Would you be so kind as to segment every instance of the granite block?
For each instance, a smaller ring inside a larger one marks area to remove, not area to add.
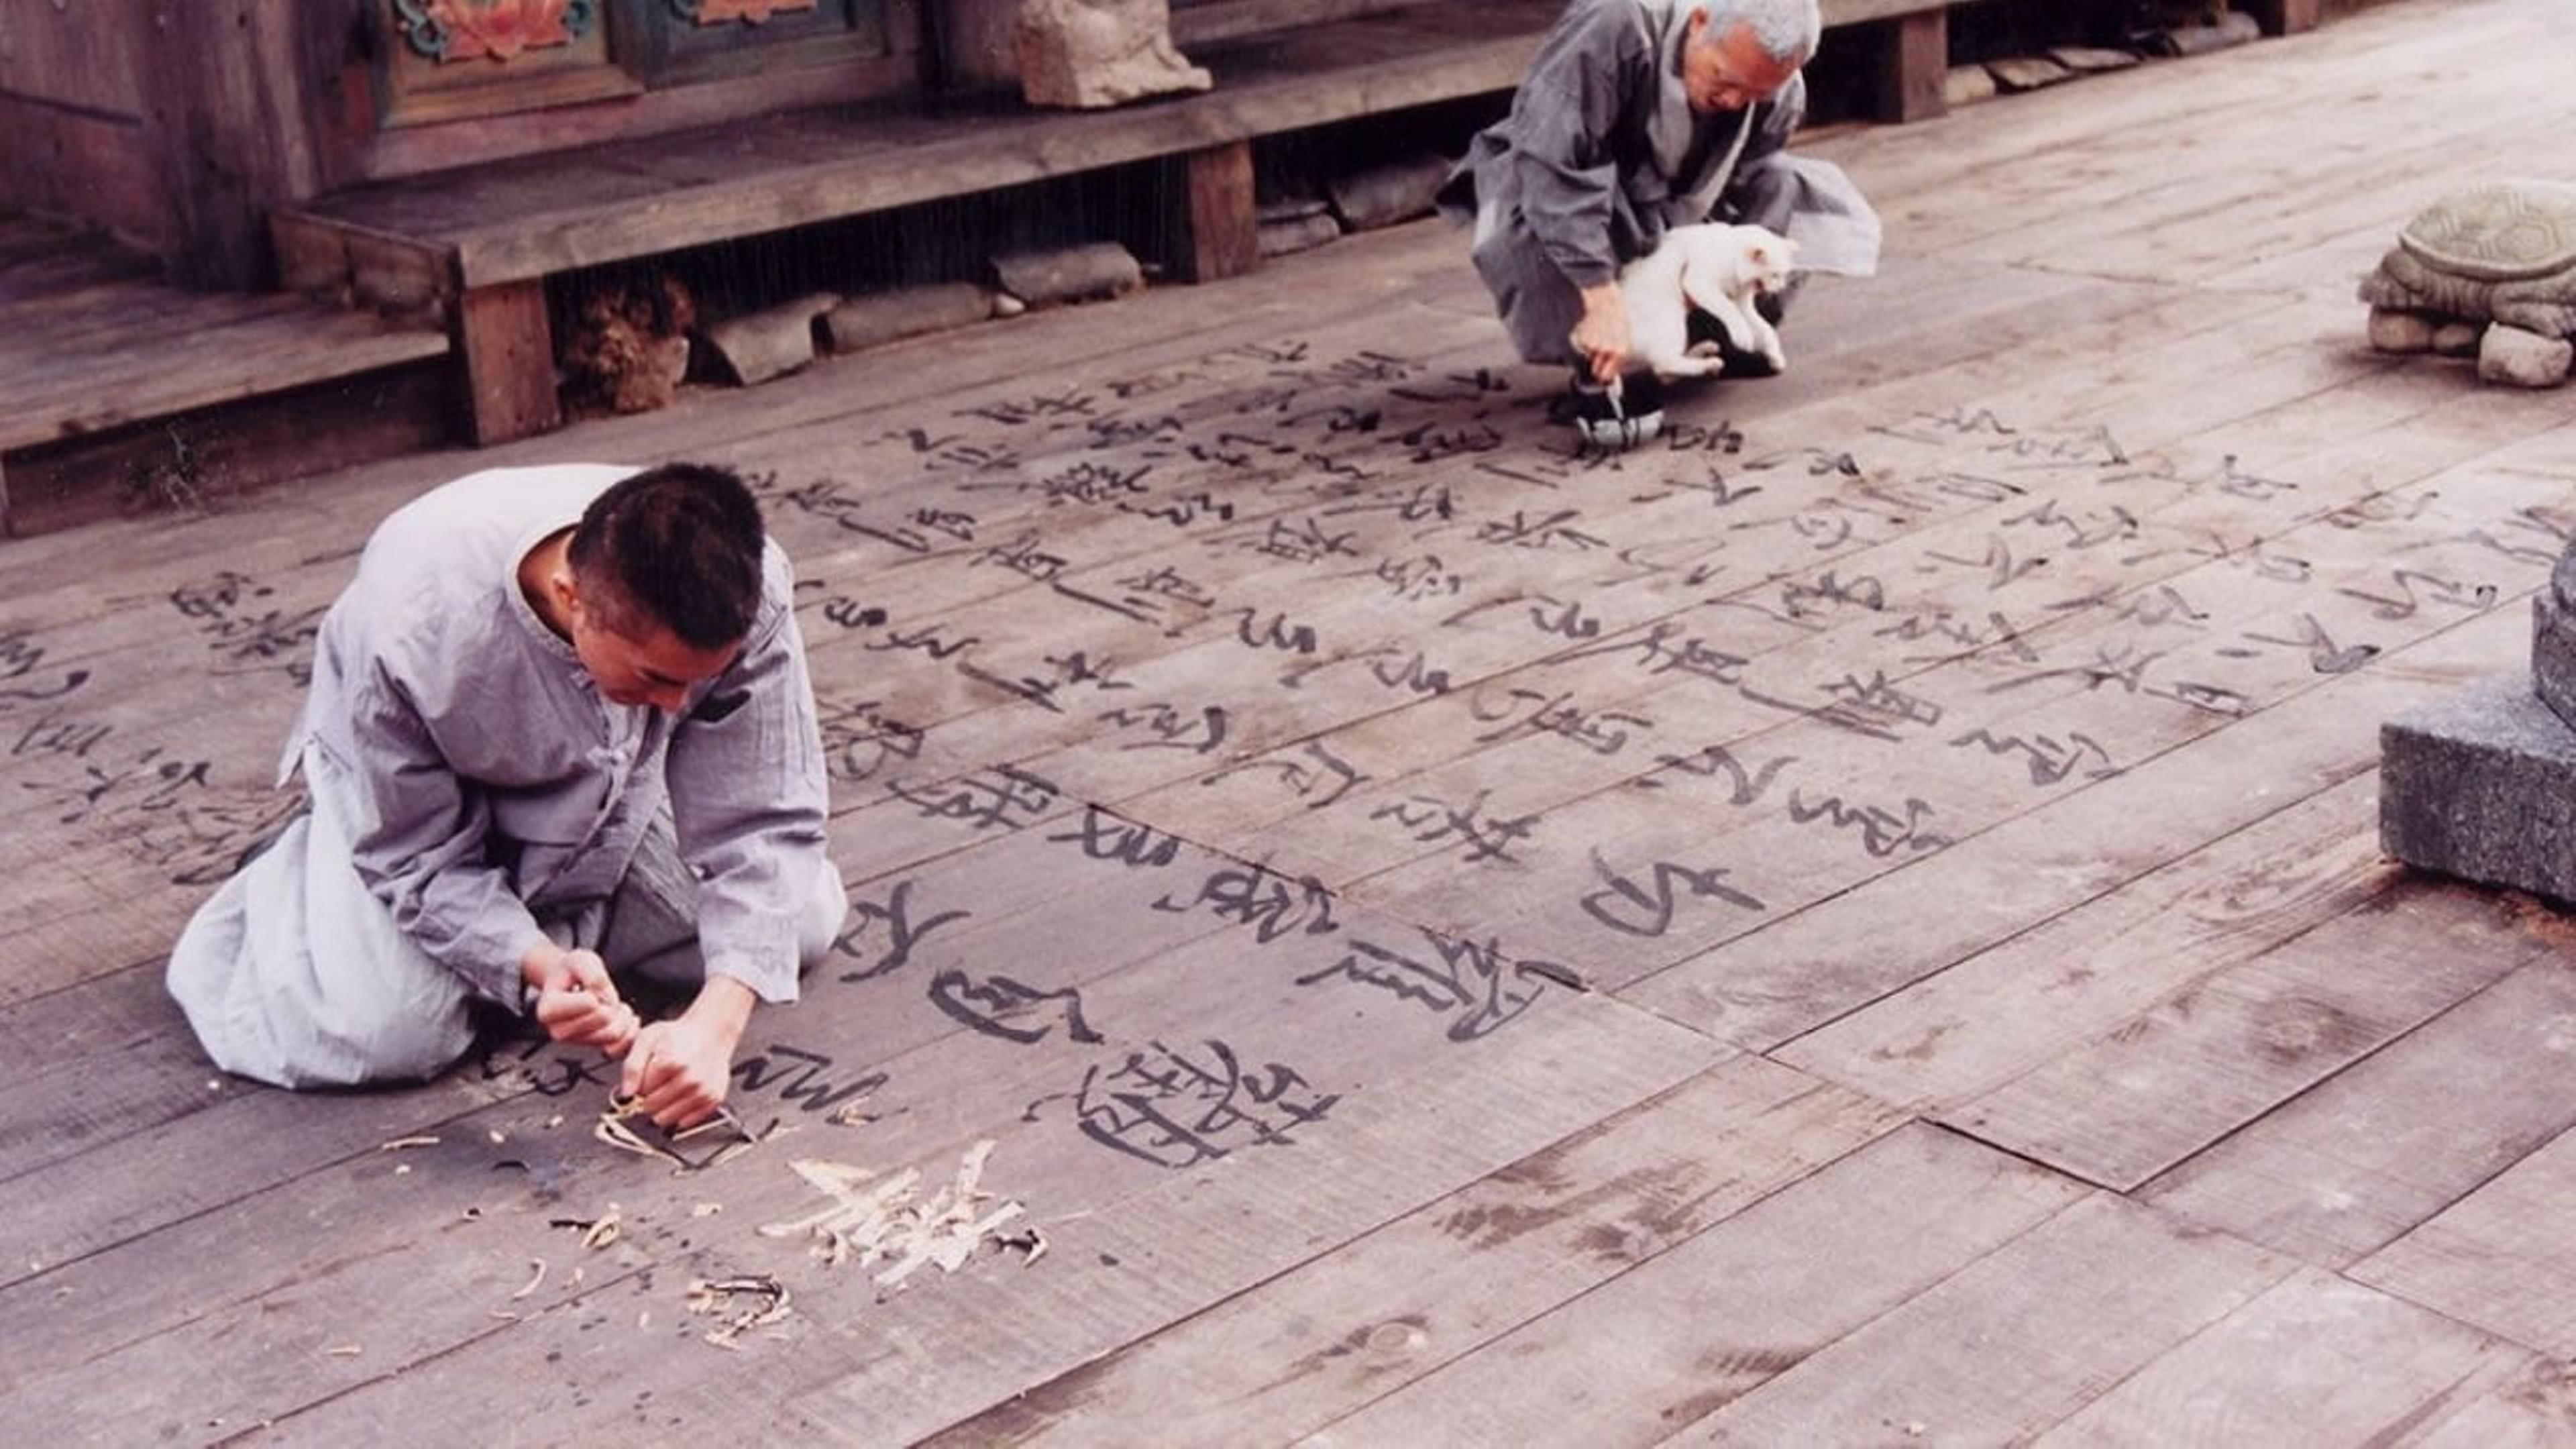
[[[2576,732],[2536,696],[2528,671],[2489,676],[2382,723],[2380,824],[2383,849],[2407,864],[2488,885],[2517,888],[2560,902],[2576,901]]]

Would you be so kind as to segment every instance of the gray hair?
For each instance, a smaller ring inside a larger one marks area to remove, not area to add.
[[[1705,8],[1712,23],[1706,37],[1712,42],[1737,25],[1749,27],[1766,55],[1779,61],[1812,59],[1821,41],[1822,20],[1817,0],[1706,0]]]

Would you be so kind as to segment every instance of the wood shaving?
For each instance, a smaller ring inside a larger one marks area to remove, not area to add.
[[[691,1217],[701,1219],[719,1214],[723,1209],[720,1202],[707,1201],[694,1204],[690,1211]]]
[[[412,1170],[410,1164],[406,1163],[395,1166],[392,1174],[396,1176],[408,1175]]]
[[[594,1125],[594,1136],[602,1142],[625,1151],[666,1161],[683,1173],[712,1169],[761,1143],[778,1128],[775,1120],[766,1132],[754,1132],[727,1108],[721,1108],[704,1122],[654,1138],[630,1124],[630,1119],[641,1119],[640,1104],[632,1097],[613,1096]],[[681,1144],[723,1137],[721,1144],[694,1158],[677,1150]]]
[[[603,1113],[594,1126],[594,1136],[606,1144],[624,1151],[668,1162],[684,1172],[689,1164],[674,1152],[637,1134],[622,1118],[626,1114],[610,1111]]]
[[[548,1273],[548,1263],[542,1259],[531,1259],[532,1276],[526,1284],[509,1296],[514,1300],[524,1299],[533,1293],[541,1285]]]
[[[487,1138],[493,1145],[500,1145],[507,1141],[507,1134],[502,1130],[497,1128],[487,1129]]]
[[[380,1144],[378,1151],[390,1152],[439,1145],[442,1139],[436,1135],[416,1135],[398,1138]]]
[[[500,1309],[488,1310],[486,1315],[491,1318],[507,1322],[516,1322],[521,1321],[521,1315],[513,1311]]]
[[[830,1267],[853,1261],[862,1267],[886,1263],[874,1280],[882,1287],[895,1288],[927,1264],[951,1273],[968,1261],[987,1236],[1025,1211],[1019,1202],[1006,1202],[987,1211],[983,1206],[995,1196],[980,1187],[981,1176],[995,1143],[984,1139],[967,1151],[952,1181],[921,1198],[917,1193],[923,1174],[911,1167],[871,1188],[859,1186],[874,1175],[863,1167],[817,1159],[797,1159],[789,1165],[813,1187],[833,1199],[832,1205],[801,1218],[762,1226],[758,1231],[768,1237],[811,1236],[815,1256]]]
[[[875,1121],[875,1116],[863,1110],[870,1098],[863,1095],[857,1099],[839,1106],[825,1118],[826,1124],[838,1126],[857,1126],[866,1125]]]
[[[994,1242],[1006,1249],[1018,1249],[1024,1254],[1023,1266],[1032,1265],[1048,1251],[1049,1244],[1041,1231],[1036,1226],[1032,1225],[1019,1232],[995,1236]]]
[[[707,1343],[730,1350],[736,1349],[741,1334],[776,1323],[789,1314],[791,1298],[787,1288],[769,1275],[753,1275],[719,1280],[692,1280],[687,1301],[690,1313],[703,1316],[723,1315],[723,1322],[703,1335]]]
[[[595,1251],[606,1248],[617,1241],[622,1231],[622,1212],[617,1204],[611,1203],[602,1215],[594,1219],[562,1218],[550,1219],[549,1225],[553,1227],[580,1230],[582,1246]]]
[[[341,1357],[352,1357],[360,1355],[363,1351],[361,1346],[352,1344],[335,1346],[328,1348],[323,1351],[326,1356]]]

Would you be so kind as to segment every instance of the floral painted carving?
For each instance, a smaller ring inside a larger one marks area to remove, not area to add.
[[[671,0],[672,10],[685,19],[691,19],[703,27],[738,22],[761,24],[776,13],[814,10],[820,0]]]
[[[397,20],[408,46],[419,55],[444,63],[487,57],[505,63],[527,50],[570,45],[596,23],[600,0],[391,0]]]

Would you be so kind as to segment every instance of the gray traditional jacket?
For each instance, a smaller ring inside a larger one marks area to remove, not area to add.
[[[565,465],[488,471],[449,484],[409,504],[382,524],[320,633],[311,694],[282,766],[289,772],[316,750],[340,768],[307,784],[351,791],[341,812],[355,827],[352,864],[407,936],[487,998],[516,1002],[518,961],[541,934],[536,917],[610,896],[645,832],[668,803],[683,855],[702,880],[700,935],[709,973],[735,976],[769,1002],[797,996],[797,919],[824,859],[827,795],[815,712],[793,613],[788,562],[774,542],[767,547],[763,601],[741,656],[724,674],[696,688],[679,714],[612,703],[596,690],[568,645],[538,618],[517,585],[518,562],[545,536],[576,521],[593,496],[633,469]]]
[[[1669,228],[1713,219],[1764,224],[1798,240],[1800,269],[1865,275],[1876,269],[1879,219],[1839,167],[1785,152],[1805,110],[1805,80],[1795,76],[1776,98],[1745,111],[1702,114],[1692,111],[1679,74],[1686,22],[1701,7],[1723,24],[1727,0],[1575,0],[1544,42],[1505,119],[1479,134],[1441,192],[1442,211],[1454,221],[1476,225],[1476,258],[1525,357],[1542,361],[1562,356],[1572,290],[1614,280],[1621,264],[1646,253]]]

